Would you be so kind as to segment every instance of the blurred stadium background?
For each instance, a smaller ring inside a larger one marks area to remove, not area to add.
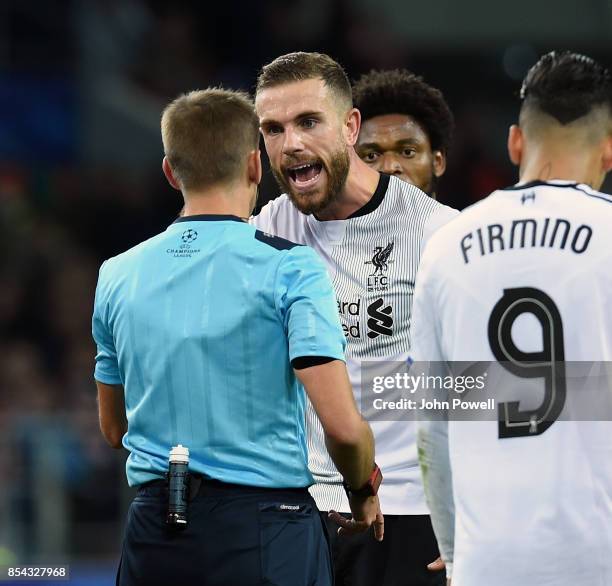
[[[131,495],[122,470],[126,454],[106,447],[99,432],[92,374],[94,349],[90,334],[90,316],[98,265],[105,259],[166,228],[181,208],[180,196],[166,184],[161,171],[160,113],[164,105],[181,92],[216,84],[252,90],[258,67],[280,54],[295,50],[325,51],[343,63],[353,79],[372,68],[407,67],[443,91],[456,117],[455,138],[439,199],[461,209],[495,189],[516,182],[516,172],[508,163],[505,148],[506,128],[516,119],[519,81],[543,51],[566,48],[585,52],[612,65],[612,0],[517,0],[506,2],[439,0],[434,3],[393,0],[240,0],[212,3],[189,3],[148,0],[0,0],[0,390],[0,564],[70,563],[73,584],[111,584],[118,558],[123,521]],[[276,186],[268,172],[261,191],[264,202],[277,194]],[[610,180],[603,190],[612,193]]]

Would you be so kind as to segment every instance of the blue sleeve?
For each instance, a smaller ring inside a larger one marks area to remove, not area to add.
[[[105,262],[100,269],[99,277],[95,295],[93,316],[92,321],[92,332],[97,348],[97,353],[95,359],[96,363],[94,373],[94,378],[99,382],[111,385],[123,384],[120,374],[116,350],[113,337],[108,322],[108,300],[105,291],[103,270],[104,272]]]
[[[305,246],[296,246],[285,254],[279,265],[276,280],[276,298],[277,308],[281,315],[289,343],[289,360],[301,357],[312,356],[328,357],[345,361],[344,352],[346,340],[340,323],[335,295],[326,268],[313,250]]]

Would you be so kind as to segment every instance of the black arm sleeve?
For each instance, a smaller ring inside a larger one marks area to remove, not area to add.
[[[305,356],[294,358],[291,362],[293,369],[299,370],[310,367],[325,364],[334,360],[336,360],[336,358],[320,356]]]

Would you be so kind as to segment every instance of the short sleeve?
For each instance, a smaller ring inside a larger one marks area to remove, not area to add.
[[[104,269],[106,263],[104,263],[100,269],[94,303],[94,308],[92,322],[92,332],[97,348],[96,361],[94,373],[94,378],[100,382],[111,385],[122,384],[114,341],[108,322],[108,300],[105,291]]]
[[[297,246],[286,252],[279,265],[276,281],[276,304],[282,318],[289,342],[289,359],[311,356],[328,357],[345,361],[344,352],[346,341],[339,319],[334,291],[325,266],[313,250],[305,246]]]

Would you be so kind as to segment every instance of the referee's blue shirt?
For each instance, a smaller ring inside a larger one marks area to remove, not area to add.
[[[289,362],[297,357],[322,356],[344,360],[345,339],[340,325],[334,293],[324,265],[310,248],[262,233],[235,216],[201,215],[180,218],[162,233],[105,262],[100,269],[93,314],[93,333],[97,346],[95,379],[103,383],[124,385],[128,429],[122,443],[130,452],[126,467],[129,485],[137,485],[160,477],[167,469],[170,446],[181,443],[190,449],[190,470],[226,482],[263,487],[303,487],[314,483],[308,468],[304,423],[305,396]]]

